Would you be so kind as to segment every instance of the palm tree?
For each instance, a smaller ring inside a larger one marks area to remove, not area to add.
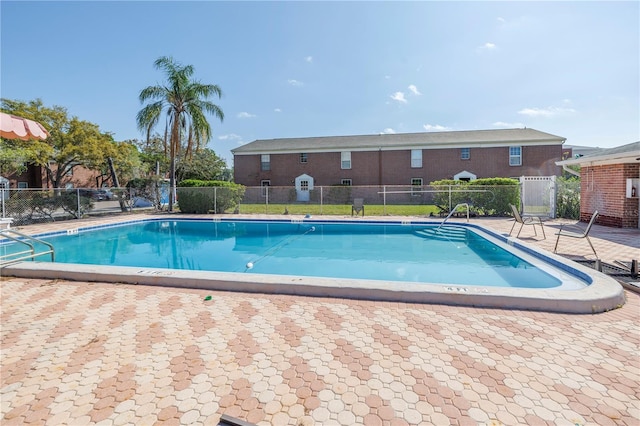
[[[174,61],[173,57],[161,57],[154,62],[155,67],[164,71],[167,78],[167,85],[148,86],[140,92],[139,97],[141,103],[150,102],[137,113],[137,124],[140,131],[144,131],[149,139],[152,130],[160,120],[162,113],[166,112],[165,133],[165,151],[166,149],[166,136],[169,131],[170,179],[169,211],[173,211],[175,182],[176,158],[180,154],[183,147],[183,142],[186,138],[185,155],[190,155],[194,151],[198,151],[202,145],[207,143],[211,137],[211,127],[204,113],[212,114],[223,121],[224,115],[221,108],[207,99],[215,94],[219,99],[222,95],[222,91],[217,85],[203,84],[191,79],[195,69],[190,65],[184,66]]]

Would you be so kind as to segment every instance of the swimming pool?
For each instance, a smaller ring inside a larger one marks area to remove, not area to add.
[[[47,270],[54,275],[56,270],[79,271],[85,280],[90,272],[99,276],[118,275],[120,282],[163,284],[169,278],[179,278],[192,286],[220,289],[427,302],[440,302],[481,306],[498,306],[506,302],[513,307],[555,309],[530,302],[541,297],[549,299],[549,295],[526,294],[533,292],[566,293],[561,297],[553,296],[551,305],[564,305],[560,300],[573,299],[583,293],[593,293],[601,277],[594,281],[593,275],[565,263],[563,259],[546,257],[516,242],[473,225],[447,226],[437,230],[437,224],[422,222],[333,222],[309,220],[268,221],[159,219],[136,221],[125,225],[73,230],[63,233],[37,236],[53,243],[56,248],[56,263],[29,262],[6,268],[10,271],[22,270]],[[588,312],[610,309],[591,302]],[[561,311],[573,311],[576,307],[562,306]],[[126,281],[114,268],[130,277]],[[70,262],[74,267],[59,267]]]

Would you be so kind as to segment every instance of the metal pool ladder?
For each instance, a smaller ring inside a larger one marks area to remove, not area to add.
[[[6,229],[0,230],[0,236],[20,244],[27,246],[26,250],[20,252],[0,255],[0,268],[19,261],[27,259],[33,259],[36,257],[49,254],[51,255],[51,261],[55,262],[55,251],[52,244],[20,232],[10,228]],[[36,253],[35,247],[35,243],[39,243],[48,247],[48,250]]]
[[[459,203],[451,210],[447,216],[438,227],[435,231],[439,231],[440,229],[445,223],[456,211],[460,206],[466,206],[467,214],[467,222],[469,222],[469,204],[467,203]]]

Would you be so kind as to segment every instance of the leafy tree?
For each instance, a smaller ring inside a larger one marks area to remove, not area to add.
[[[27,170],[27,164],[43,165],[54,152],[54,147],[51,143],[52,135],[47,141],[33,140],[26,141],[18,140],[0,139],[0,171],[4,174],[22,173]],[[40,99],[28,103],[2,98],[0,102],[0,111],[34,120],[40,123],[51,133],[55,127],[62,126],[66,119],[66,111],[60,107],[56,107],[45,109]]]
[[[156,134],[143,141],[135,140],[131,141],[138,147],[143,175],[163,175],[169,171],[169,161],[165,141],[159,134]]]
[[[42,167],[45,171],[47,179],[53,188],[63,187],[73,173],[74,167],[83,166],[92,169],[99,169],[105,162],[107,157],[116,155],[117,149],[111,134],[100,131],[98,125],[73,117],[69,118],[66,109],[59,106],[45,107],[40,99],[27,102],[5,99],[1,99],[2,111],[38,121],[49,131],[50,135],[45,141],[3,141],[2,150],[13,148],[17,148],[20,158]],[[0,157],[8,158],[3,153]]]
[[[138,128],[149,136],[154,127],[159,123],[161,115],[166,114],[165,132],[169,133],[170,188],[175,188],[176,166],[176,158],[181,155],[184,149],[184,156],[188,157],[211,139],[211,127],[204,113],[212,114],[222,121],[225,117],[220,107],[207,99],[212,96],[222,97],[222,91],[217,85],[201,83],[192,79],[194,68],[190,65],[183,66],[170,57],[161,57],[154,62],[156,68],[164,71],[167,79],[166,85],[159,85],[146,87],[140,92],[139,97],[141,103],[150,102],[141,109],[137,115]],[[169,196],[169,212],[173,209],[174,195],[171,189]]]
[[[206,181],[223,180],[228,176],[226,162],[221,158],[211,149],[205,148],[193,154],[192,157],[186,157],[176,166],[176,179],[178,183],[184,180],[191,179]]]
[[[133,140],[128,140],[121,142],[115,142],[111,158],[117,176],[118,186],[123,187],[130,180],[146,174],[145,166],[141,159],[141,155]],[[101,174],[97,178],[97,187],[103,187],[107,182],[111,182],[114,187],[116,183],[112,181],[112,174],[108,163],[106,162],[101,164],[99,170]]]

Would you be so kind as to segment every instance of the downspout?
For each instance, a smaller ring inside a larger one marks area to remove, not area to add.
[[[577,177],[581,177],[580,173],[568,167],[568,166],[564,164],[562,165],[563,171],[564,171],[568,173]]]

